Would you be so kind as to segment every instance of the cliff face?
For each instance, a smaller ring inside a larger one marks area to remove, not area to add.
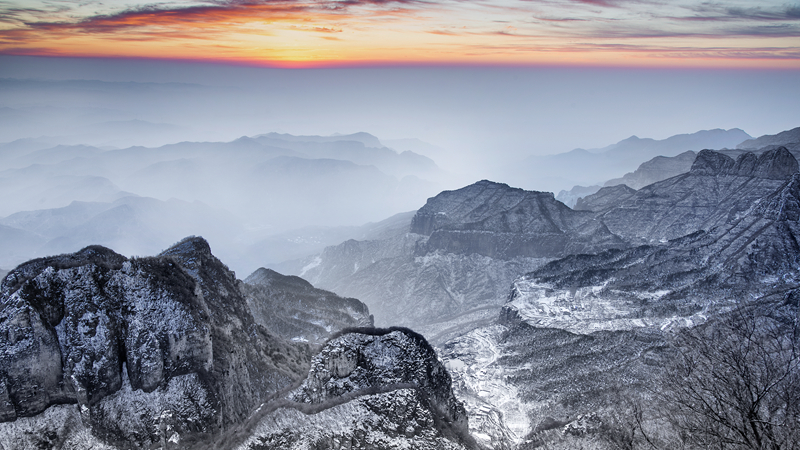
[[[125,446],[159,441],[161,432],[158,427],[168,412],[170,433],[183,438],[216,432],[229,424],[239,422],[263,399],[299,377],[308,368],[309,350],[305,345],[290,345],[255,322],[233,273],[214,257],[203,238],[188,238],[157,257],[128,259],[102,247],[88,247],[77,253],[30,261],[9,273],[0,288],[0,417],[6,421],[41,415],[50,405],[77,404],[79,409],[64,410],[68,418],[76,410],[84,427],[91,427],[96,437]]]
[[[553,257],[576,253],[583,253],[624,246],[623,242],[602,226],[593,221],[590,213],[572,210],[554,198],[553,194],[512,188],[504,184],[484,180],[456,191],[446,191],[429,200],[417,213],[412,221],[410,232],[429,236],[427,242],[417,250],[417,255],[433,252],[437,250],[459,254],[478,254],[504,260],[516,257]]]
[[[2,367],[13,410],[8,414],[23,416],[37,414],[52,403],[79,402],[91,406],[120,389],[122,380],[121,366],[126,363],[132,388],[152,392],[161,381],[194,371],[208,371],[213,363],[209,328],[202,326],[203,305],[193,292],[195,280],[179,270],[170,278],[160,278],[160,274],[174,270],[175,262],[151,259],[129,261],[105,248],[91,246],[74,255],[34,261],[17,268],[7,276],[2,286],[4,351]]]

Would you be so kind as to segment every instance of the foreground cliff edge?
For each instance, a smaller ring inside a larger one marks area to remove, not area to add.
[[[75,253],[33,260],[10,272],[0,287],[0,446],[6,448],[197,448],[208,445],[224,449],[234,443],[214,440],[234,432],[257,408],[276,400],[292,386],[319,382],[325,351],[312,360],[313,351],[337,329],[373,325],[366,307],[355,299],[345,299],[265,269],[251,276],[251,284],[245,284],[213,256],[205,239],[192,237],[184,240],[155,257],[127,258],[99,245]],[[381,347],[372,340],[386,344],[368,365],[360,358],[346,375],[339,364],[335,375],[361,385],[344,383],[337,389],[326,391],[326,398],[302,398],[303,387],[292,396],[297,403],[333,402],[345,407],[351,396],[337,402],[336,397],[352,390],[375,388],[377,397],[352,396],[364,407],[387,396],[392,405],[400,404],[397,397],[407,398],[409,417],[417,418],[417,429],[403,421],[402,436],[444,429],[461,430],[432,432],[439,439],[460,441],[465,433],[463,408],[453,399],[449,377],[424,339],[409,331],[363,334],[372,328],[356,328],[361,331],[340,336],[324,349],[336,344],[343,354],[371,355]],[[410,359],[396,359],[392,349],[399,343],[418,369],[414,373],[394,364],[412,364]],[[306,302],[306,320],[295,316],[291,301],[301,302],[304,295],[318,302]],[[396,392],[385,388],[391,374],[398,375]],[[266,328],[266,323],[281,324],[280,334]],[[281,306],[269,307],[270,298],[279,298]],[[313,364],[309,379],[301,381]]]

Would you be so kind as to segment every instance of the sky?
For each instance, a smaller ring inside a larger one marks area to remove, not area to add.
[[[417,138],[446,150],[437,162],[468,171],[472,177],[502,178],[505,168],[526,157],[608,146],[632,135],[658,139],[699,130],[740,128],[756,137],[800,126],[800,110],[791,99],[800,98],[800,3],[781,1],[517,0],[473,1],[451,0],[224,0],[139,3],[127,0],[0,0],[0,78],[23,80],[96,80],[102,84],[84,85],[3,83],[0,87],[0,132],[0,143],[24,137],[57,136],[57,142],[113,146],[158,145],[180,141],[223,141],[270,132],[325,135],[366,131],[384,140]],[[133,133],[137,139],[86,138],[92,131],[110,122],[143,120],[170,133]],[[131,88],[128,83],[164,83]]]
[[[142,2],[126,0],[0,0],[0,54],[11,55],[185,59],[277,67],[325,67],[371,65],[542,65],[647,67],[800,68],[800,3],[788,1],[602,0],[233,0]]]

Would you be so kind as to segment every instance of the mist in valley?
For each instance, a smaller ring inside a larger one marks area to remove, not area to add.
[[[592,186],[624,175],[656,155],[673,156],[683,151],[730,147],[749,137],[790,128],[798,119],[789,101],[800,89],[789,72],[666,71],[550,68],[527,69],[389,68],[290,70],[149,61],[59,59],[3,56],[0,68],[0,186],[4,200],[0,206],[0,239],[5,250],[0,265],[5,270],[30,258],[73,251],[95,242],[129,255],[154,254],[186,235],[204,235],[223,260],[243,276],[260,267],[303,258],[347,239],[365,237],[370,224],[422,207],[429,197],[485,178],[519,187],[558,193],[577,185]],[[692,134],[671,144],[663,140],[675,134]],[[756,76],[772,80],[754,86],[750,79]],[[714,129],[702,136],[690,133]]]

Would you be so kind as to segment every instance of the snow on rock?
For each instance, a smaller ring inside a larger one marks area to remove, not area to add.
[[[297,450],[315,448],[348,449],[423,450],[458,450],[466,448],[463,444],[447,438],[435,426],[436,418],[421,393],[414,389],[399,389],[389,392],[363,396],[349,402],[331,407],[314,414],[306,414],[295,408],[288,407],[279,409],[261,421],[252,436],[237,449],[241,450],[270,449]]]
[[[253,432],[238,449],[305,449],[309,448],[356,449],[456,449],[477,448],[473,438],[469,435],[464,407],[453,395],[450,376],[433,349],[422,336],[404,328],[379,329],[362,328],[347,330],[329,341],[313,359],[308,377],[283,400],[261,406],[264,412]]]
[[[100,246],[87,247],[79,252],[29,261],[9,273],[0,287],[0,421],[18,421],[27,417],[38,418],[60,404],[72,404],[70,414],[57,416],[71,422],[74,410],[90,432],[107,440],[146,445],[163,440],[182,440],[185,434],[213,432],[242,420],[265,398],[300,378],[310,357],[307,345],[286,343],[255,323],[234,274],[213,256],[205,239],[187,238],[157,257],[128,259]],[[24,422],[34,426],[50,427],[37,419]],[[12,427],[10,433],[23,432]],[[165,430],[155,427],[163,422]]]
[[[448,342],[440,351],[441,357],[452,376],[455,395],[465,405],[469,419],[469,428],[480,444],[496,450],[513,448],[522,442],[531,430],[528,415],[530,406],[523,403],[519,397],[517,387],[504,381],[510,370],[498,362],[504,351],[498,341],[507,328],[501,325],[493,325],[476,329]]]
[[[452,395],[450,374],[438,360],[435,352],[422,336],[403,328],[379,329],[365,329],[353,330],[333,339],[313,358],[308,376],[299,388],[292,392],[291,398],[299,402],[320,404],[349,393],[372,389],[411,385],[423,392],[433,403],[445,413],[449,421],[460,422],[465,421],[463,406]]]

